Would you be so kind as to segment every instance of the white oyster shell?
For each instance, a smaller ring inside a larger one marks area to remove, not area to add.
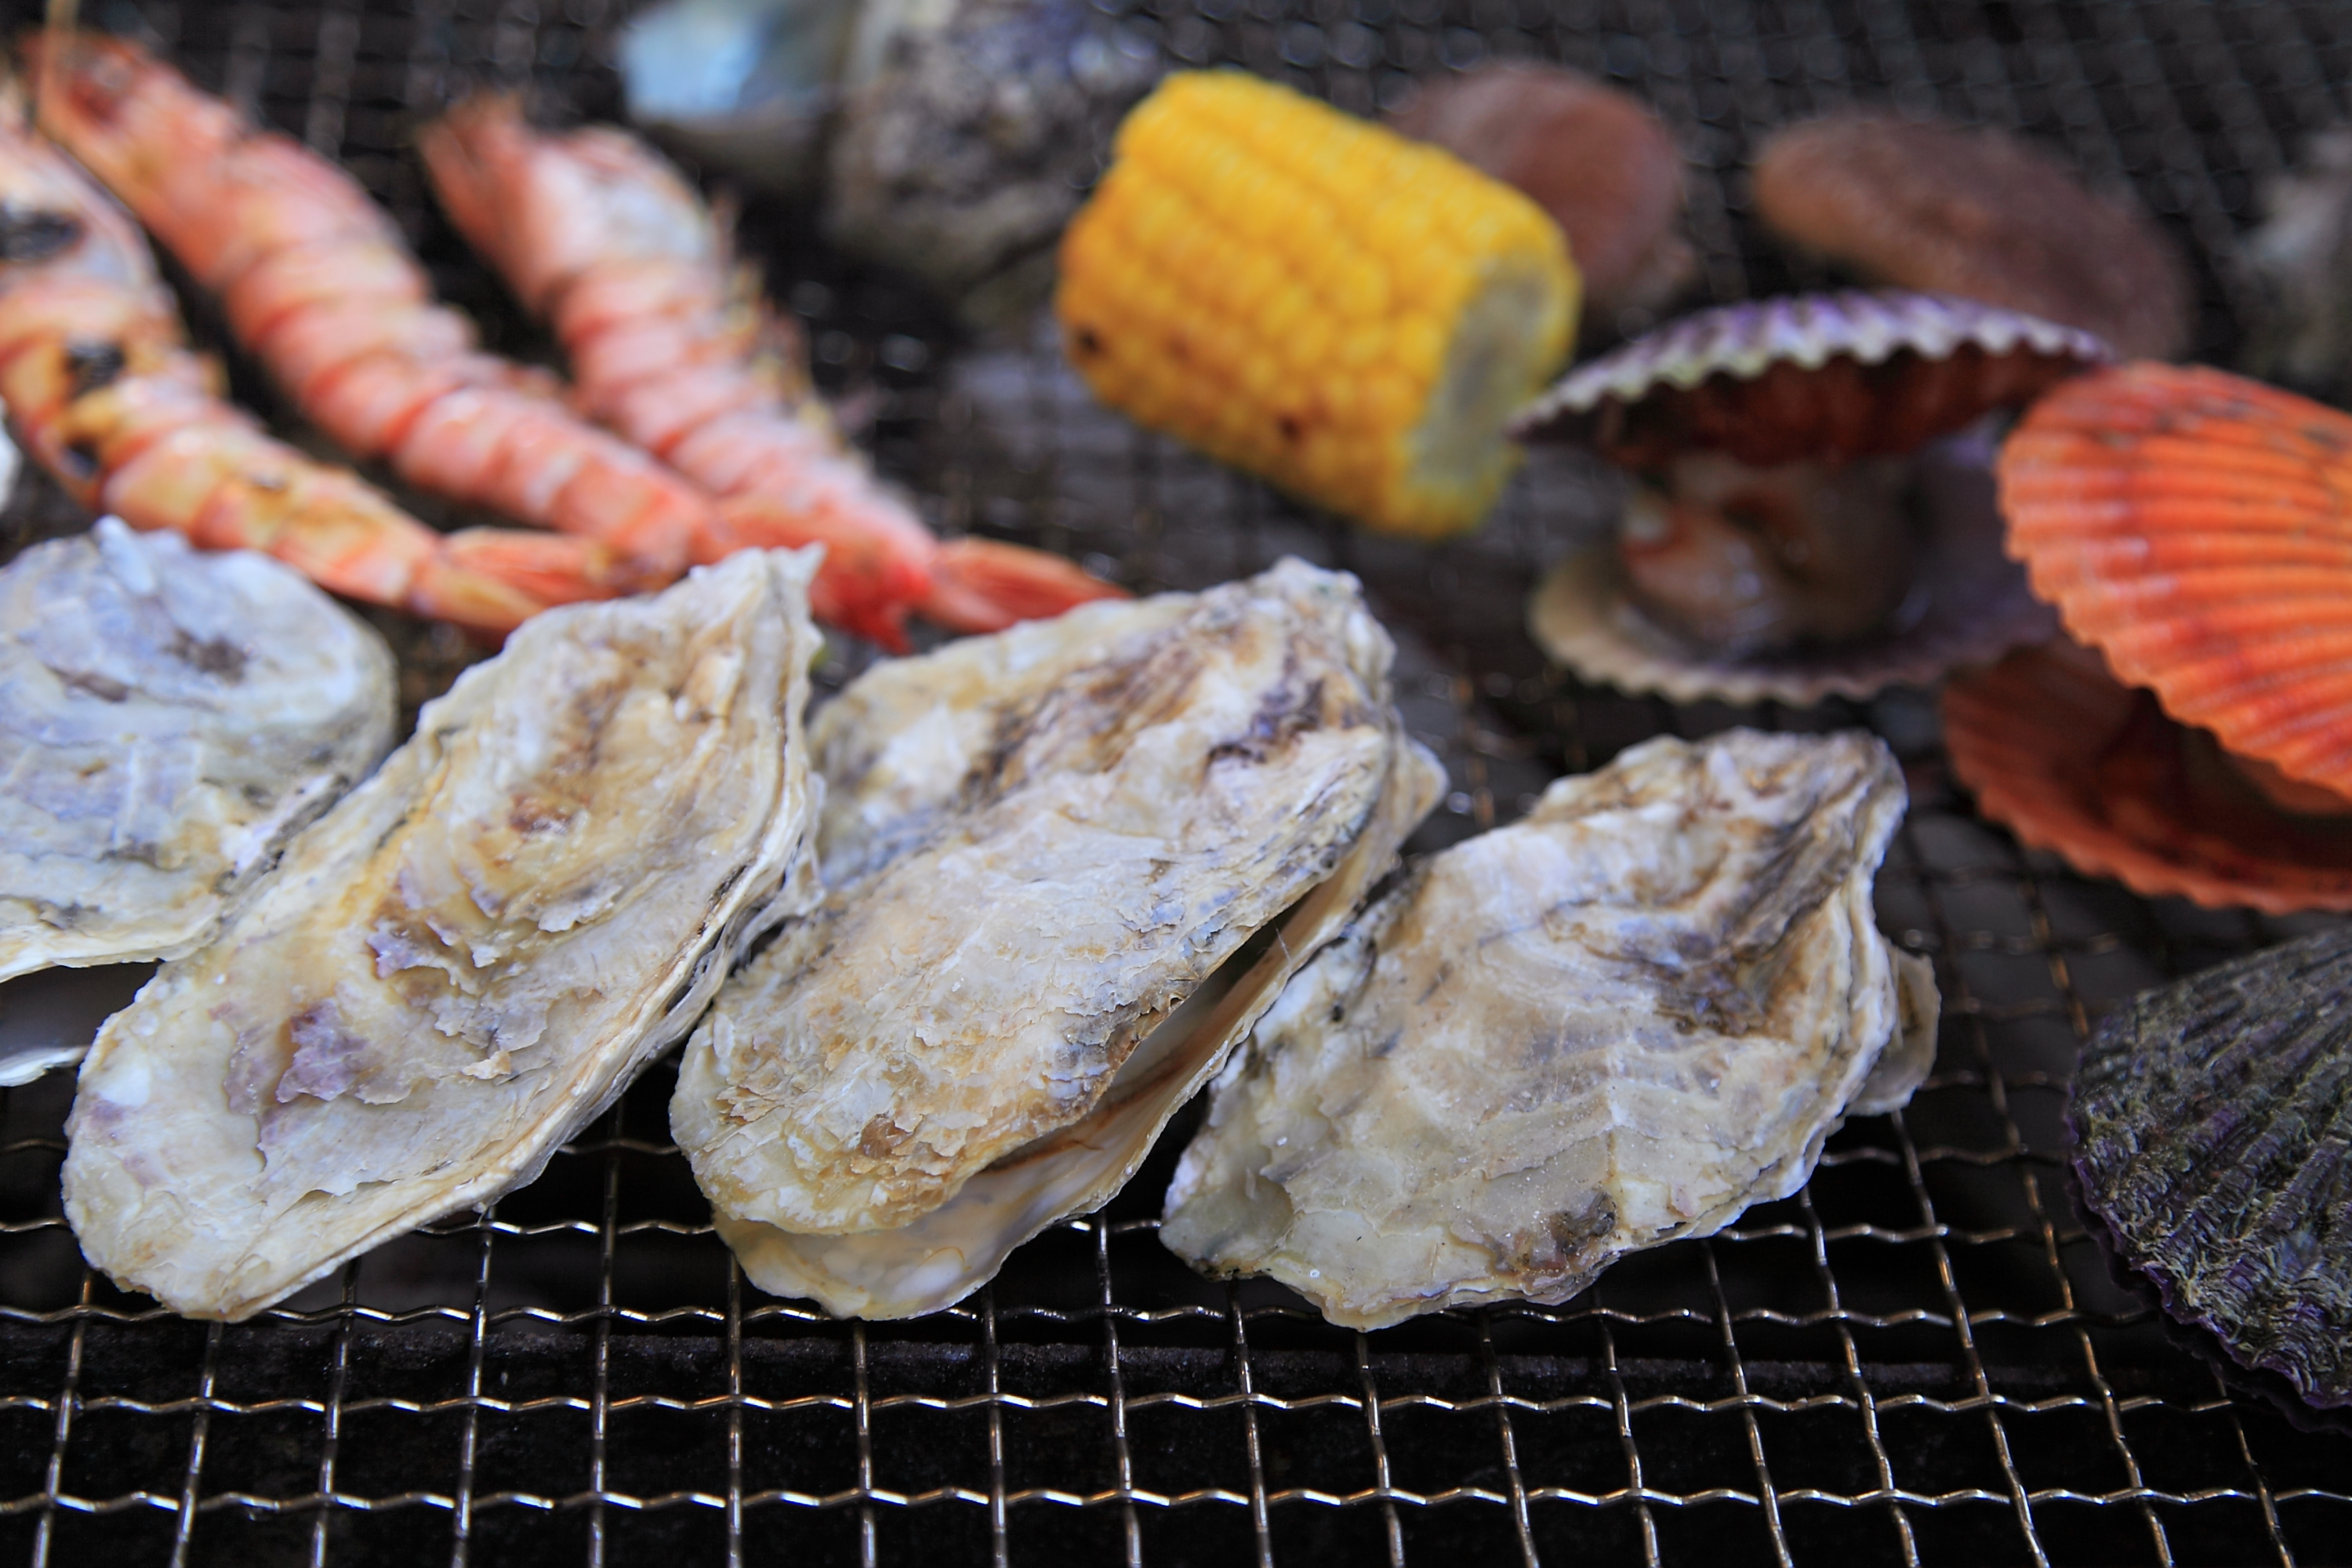
[[[1786,1196],[1801,1185],[1843,1115],[1888,1110],[1909,1098],[1931,1059],[1937,994],[1927,964],[1890,947],[1873,923],[1872,878],[1906,805],[1902,775],[1882,743],[1859,732],[1811,738],[1733,731],[1699,743],[1654,739],[1596,773],[1559,780],[1522,822],[1465,842],[1414,868],[1297,975],[1216,1082],[1207,1121],[1179,1163],[1160,1235],[1177,1254],[1212,1273],[1266,1272],[1309,1298],[1337,1324],[1374,1329],[1438,1308],[1515,1298],[1564,1301],[1625,1252],[1719,1229],[1749,1204]]]
[[[1354,579],[1287,561],[1252,581],[1129,605],[1103,605],[874,669],[818,716],[811,741],[828,789],[819,847],[830,894],[730,982],[687,1050],[672,1125],[748,1274],[761,1287],[868,1317],[904,1317],[949,1304],[992,1278],[1010,1249],[1055,1219],[1107,1202],[1163,1126],[1313,949],[1332,935],[1435,798],[1443,773],[1398,728],[1387,684],[1392,647],[1364,608]]]
[[[396,712],[394,662],[381,637],[293,571],[252,552],[199,552],[174,533],[136,533],[110,517],[87,534],[34,546],[0,572],[0,982],[52,964],[82,965],[181,955],[207,941],[232,899],[299,827],[368,773],[390,746]]]
[[[815,638],[805,605],[816,553],[744,552],[650,599],[564,607],[538,616],[421,714],[415,737],[297,841],[208,948],[167,967],[100,1036],[80,1077],[63,1178],[65,1210],[92,1263],[187,1315],[241,1319],[392,1236],[520,1184],[698,1016],[747,940],[782,911],[779,889],[803,843],[811,792],[799,722]]]

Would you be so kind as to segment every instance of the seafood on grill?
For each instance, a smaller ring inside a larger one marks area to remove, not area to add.
[[[209,548],[248,547],[278,557],[336,593],[499,634],[549,604],[634,591],[644,576],[613,549],[592,542],[487,528],[443,536],[415,521],[348,471],[320,463],[265,434],[253,419],[218,397],[216,371],[188,349],[179,316],[143,240],[125,215],[54,148],[21,129],[7,95],[0,93],[0,398],[32,454],[79,500],[142,529],[172,529]]]
[[[2345,1126],[2352,1100],[2352,934],[2339,928],[2268,950],[2139,995],[2107,1015],[2083,1049],[2067,1111],[2077,1190],[2114,1258],[2153,1285],[2170,1317],[2210,1336],[2234,1363],[2315,1407],[2352,1405],[2352,1211],[2347,1211]]]
[[[1391,648],[1350,578],[1286,560],[1261,576],[1200,593],[1097,606],[872,669],[817,716],[811,742],[826,791],[818,846],[827,897],[730,980],[686,1050],[672,1109],[673,1133],[713,1205],[715,1223],[756,1285],[846,1314],[893,1319],[945,1307],[990,1279],[1013,1247],[1062,1216],[1106,1203],[1298,964],[1337,931],[1435,799],[1444,776],[1433,759],[1402,732],[1388,690]]]
[[[2095,193],[2034,142],[1994,127],[1965,128],[1867,110],[1837,113],[1784,128],[1765,141],[1753,171],[1755,208],[1767,226],[1801,247],[1852,268],[1867,282],[1958,296],[2081,329],[2132,357],[2170,358],[2183,352],[2193,322],[2193,295],[2179,247],[2136,204]]]
[[[2057,390],[2028,414],[2003,447],[1998,469],[2010,546],[2088,657],[2024,660],[1952,694],[1954,764],[1991,815],[2089,868],[2121,875],[2138,889],[2278,910],[2352,906],[2352,618],[2345,609],[2352,585],[2352,416],[2225,372],[2141,362],[2099,371]],[[2150,693],[2147,700],[2107,700],[2108,722],[2074,724],[2067,740],[2021,754],[1999,726],[2046,729],[2058,704],[1994,717],[1983,703],[2063,687],[2082,708],[2107,679]]]
[[[2111,355],[2103,343],[2074,329],[1958,299],[1887,291],[1784,297],[1697,312],[1577,368],[1513,421],[1521,438],[1581,437],[1635,477],[1613,542],[1570,556],[1539,586],[1528,611],[1536,641],[1586,680],[1687,700],[1816,701],[1833,693],[1861,700],[1893,683],[1922,683],[2051,635],[2053,620],[2002,552],[1990,476],[1990,418]]]
[[[1211,1274],[1267,1273],[1311,1300],[1333,1323],[1370,1330],[1428,1310],[1508,1300],[1565,1301],[1625,1253],[1718,1230],[1752,1204],[1787,1196],[1804,1184],[1842,1119],[1899,1107],[1923,1079],[1933,1055],[1937,998],[1930,966],[1888,944],[1874,924],[1871,881],[1906,803],[1901,773],[1882,742],[1856,731],[1814,737],[1734,730],[1697,743],[1659,737],[1597,773],[1557,781],[1526,818],[1415,864],[1299,972],[1215,1082],[1206,1121],[1177,1166],[1159,1235],[1173,1251]]]
[[[679,174],[652,148],[618,128],[593,125],[554,135],[531,127],[513,97],[488,95],[464,102],[422,132],[419,144],[444,209],[533,312],[549,319],[570,354],[579,397],[587,411],[722,500],[707,552],[756,545],[825,544],[827,554],[812,593],[818,616],[901,649],[908,610],[959,630],[992,630],[1120,592],[1057,556],[972,538],[942,544],[839,438],[808,377],[800,341],[761,298],[754,270],[732,261],[728,230]]]
[[[800,720],[815,640],[804,605],[815,552],[743,552],[649,598],[564,607],[535,618],[421,713],[414,738],[295,841],[207,946],[167,966],[100,1034],[81,1072],[63,1173],[64,1208],[91,1263],[185,1315],[240,1320],[394,1235],[520,1184],[693,1022],[746,943],[801,898],[808,883],[803,832],[813,802]]]
[[[0,571],[0,982],[50,965],[85,965],[180,956],[205,942],[246,886],[270,865],[288,838],[366,774],[391,746],[395,713],[393,658],[378,636],[290,570],[250,552],[200,553],[171,533],[142,534],[103,518],[89,533],[35,545]],[[1,1067],[0,1082],[23,1080]]]
[[[1587,317],[1613,324],[1622,313],[1643,321],[1695,281],[1697,253],[1678,230],[1684,201],[1682,156],[1667,129],[1640,100],[1571,68],[1509,59],[1423,81],[1390,122],[1399,132],[1439,145],[1528,195],[1559,224],[1585,285]]]

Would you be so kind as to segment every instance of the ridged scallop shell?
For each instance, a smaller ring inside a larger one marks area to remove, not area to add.
[[[2140,995],[2108,1016],[2084,1047],[2067,1116],[2075,1142],[2074,1167],[2085,1205],[2105,1226],[2120,1259],[2154,1283],[2170,1316],[2211,1333],[2240,1365],[2284,1376],[2312,1405],[2352,1405],[2352,1174],[2342,1128],[2352,1116],[2352,930],[2335,930],[2267,951]]]
[[[2109,368],[2055,391],[2027,416],[2006,443],[1997,466],[2011,552],[2026,562],[2035,592],[2056,605],[2073,637],[2098,648],[2122,681],[2152,689],[2174,719],[2211,730],[2231,751],[2271,763],[2287,774],[2352,795],[2352,416],[2221,371],[2147,363]]]
[[[1612,459],[1641,467],[1692,447],[1716,448],[1758,467],[1803,458],[1907,452],[1994,409],[2024,404],[2058,381],[2116,356],[2105,342],[2088,333],[2010,310],[1952,297],[1896,291],[1844,291],[1747,301],[1693,313],[1573,370],[1514,417],[1509,433],[1519,440],[1588,436]]]
[[[2026,845],[2055,852],[2085,875],[2111,877],[2146,897],[2183,897],[2210,908],[2246,906],[2273,915],[2308,910],[2352,911],[2352,829],[2305,822],[2251,804],[2235,817],[2189,797],[2184,732],[2153,710],[2153,699],[2117,684],[2095,652],[2063,641],[2013,654],[1997,667],[1950,681],[1942,697],[1946,743],[1955,775],[1975,796],[1982,815],[2007,826]]]
[[[1993,509],[1989,474],[1955,441],[1949,472],[1937,481],[1947,503],[1932,507],[1915,599],[1892,629],[1843,646],[1733,658],[1696,647],[1652,621],[1631,599],[1615,546],[1604,543],[1571,556],[1548,574],[1528,603],[1529,633],[1543,649],[1584,681],[1685,702],[1710,700],[1746,703],[1770,700],[1802,707],[1835,696],[1864,700],[1890,685],[1930,685],[1953,669],[1992,661],[2012,647],[2046,639],[2056,631],[2056,615],[2032,595],[2021,571],[2000,552],[2000,520]]]

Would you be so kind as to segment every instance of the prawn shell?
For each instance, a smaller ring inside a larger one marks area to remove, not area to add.
[[[2291,777],[2352,795],[2352,416],[2289,393],[2215,370],[2136,363],[2103,371],[2060,390],[2029,414],[2005,445],[1997,467],[2011,553],[2026,563],[2036,593],[2056,605],[2072,637],[2102,651],[2119,680],[2152,689],[2173,719],[2211,731],[2230,751],[2271,763]]]
[[[1992,668],[1955,679],[1944,690],[1942,708],[1947,748],[1957,780],[1974,795],[1981,815],[2009,828],[2023,844],[2057,854],[2083,875],[2114,879],[2145,898],[2180,897],[2209,908],[2247,907],[2273,915],[2317,910],[2352,911],[2352,833],[2335,844],[2328,830],[2251,806],[2240,814],[2217,813],[2185,789],[2185,732],[2140,710],[2147,700],[2117,682],[2095,652],[2062,640],[2013,654]]]
[[[1543,650],[1584,682],[1686,702],[1714,700],[1740,704],[1770,700],[1804,707],[1835,696],[1862,700],[1892,685],[1930,685],[1955,669],[1992,662],[2015,647],[2047,640],[2056,630],[2056,616],[2031,594],[2022,572],[2000,553],[2000,522],[1986,497],[1984,505],[1952,504],[1930,508],[1913,594],[1891,627],[1851,642],[1766,654],[1728,655],[1701,647],[1657,624],[1634,603],[1615,544],[1602,542],[1566,559],[1546,576],[1528,601],[1528,632]]]
[[[1774,298],[1696,311],[1574,369],[1515,416],[1508,432],[1518,440],[1588,438],[1612,460],[1630,467],[1658,467],[1684,450],[1716,449],[1759,468],[1817,458],[1843,458],[1908,452],[2000,408],[2022,405],[2056,383],[2116,356],[2105,342],[2084,331],[1996,307],[1938,294],[1859,290]]]

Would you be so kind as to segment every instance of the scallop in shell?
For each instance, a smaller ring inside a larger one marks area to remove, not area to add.
[[[2352,1405],[2352,1216],[2343,1129],[2352,1107],[2352,931],[2338,929],[2274,948],[2141,995],[2107,1016],[2084,1048],[2068,1110],[2079,1189],[2123,1261],[2152,1281],[2172,1317],[2210,1332],[2239,1365],[2284,1376],[2311,1405]]]
[[[699,1014],[744,942],[782,909],[778,892],[803,842],[810,793],[799,718],[816,639],[805,608],[815,553],[743,552],[649,599],[560,608],[535,618],[421,713],[415,737],[296,841],[207,948],[167,966],[100,1034],[81,1072],[63,1176],[65,1210],[89,1258],[119,1281],[187,1314],[240,1320],[382,1241],[521,1184]]]
[[[1906,805],[1902,775],[1882,742],[1856,731],[1813,738],[1735,730],[1698,743],[1657,738],[1595,773],[1559,780],[1521,822],[1464,842],[1414,868],[1301,972],[1216,1082],[1206,1122],[1179,1163],[1160,1236],[1172,1250],[1212,1274],[1267,1273],[1311,1299],[1334,1323],[1369,1330],[1441,1308],[1512,1299],[1564,1301],[1625,1252],[1719,1230],[1750,1204],[1787,1196],[1803,1184],[1842,1117],[1892,1110],[1921,1081],[1932,1055],[1937,992],[1927,964],[1889,946],[1872,918],[1872,878]]]
[[[1923,682],[2051,634],[2052,617],[2001,554],[1982,417],[2025,402],[2111,353],[2089,334],[1996,308],[1931,295],[1852,292],[1755,301],[1693,314],[1576,369],[1515,418],[1514,433],[1528,438],[1580,437],[1639,475],[1615,543],[1570,557],[1538,588],[1528,612],[1535,639],[1584,679],[1685,700],[1814,701],[1832,694],[1864,699],[1893,682]]]
[[[395,714],[393,660],[381,637],[297,574],[254,552],[200,552],[174,534],[139,534],[109,517],[86,534],[34,546],[0,573],[0,981],[45,967],[178,956],[205,942],[238,893],[296,831],[370,771],[391,744]]]
[[[746,1272],[761,1288],[866,1317],[904,1317],[948,1305],[991,1279],[1013,1247],[1058,1218],[1107,1202],[1299,963],[1333,934],[1434,800],[1443,773],[1401,731],[1388,691],[1391,649],[1349,577],[1287,561],[1258,577],[1201,593],[1090,607],[872,669],[818,716],[811,740],[827,791],[819,843],[828,897],[731,980],[687,1049],[672,1109],[673,1129]]]

